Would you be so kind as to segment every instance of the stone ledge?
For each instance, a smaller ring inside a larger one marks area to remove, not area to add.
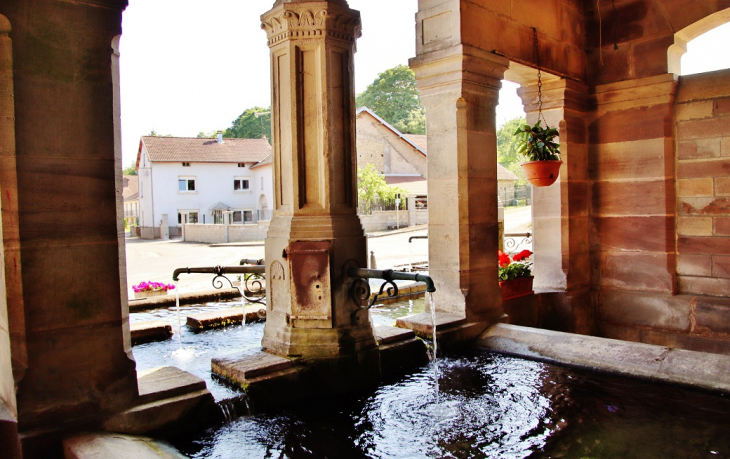
[[[149,342],[168,339],[173,335],[172,326],[166,322],[157,320],[132,323],[130,326],[130,332],[132,343],[136,345]]]
[[[727,377],[730,366],[730,356],[690,351],[640,343],[558,332],[504,324],[498,324],[491,327],[477,339],[476,345],[486,349],[531,359],[607,372],[624,376],[636,377],[708,390],[730,393],[730,381]]]
[[[115,415],[105,421],[104,428],[108,431],[130,434],[142,434],[155,431],[186,429],[192,430],[210,424],[217,413],[217,406],[212,395],[201,378],[174,367],[162,367],[142,372],[138,376],[139,397],[136,406]]]
[[[227,326],[228,325],[242,324],[243,314],[241,306],[227,309],[187,316],[187,325],[196,331]],[[265,319],[265,305],[245,305],[246,315],[246,322],[248,323],[261,321]],[[262,309],[264,312],[264,317],[260,317],[259,313]]]
[[[375,338],[380,347],[397,342],[415,338],[415,332],[412,330],[401,328],[386,326],[379,326],[374,329]]]
[[[166,366],[143,371],[138,373],[138,381],[139,403],[142,404],[191,392],[194,392],[206,389],[206,385],[204,380],[192,374],[173,366]]]
[[[212,290],[180,294],[180,305],[198,304],[206,302],[224,299],[232,299],[241,298],[240,291],[236,288],[228,288],[230,289]],[[174,293],[168,295],[137,300],[132,300],[128,302],[129,312],[135,312],[166,307],[176,304],[176,297]]]
[[[396,322],[396,327],[410,329],[414,331],[417,336],[431,339],[433,331],[433,323],[430,311],[422,313],[400,318]],[[447,329],[451,327],[455,327],[466,323],[466,318],[460,315],[436,312],[436,320],[437,334],[442,329]]]
[[[69,459],[126,459],[130,458],[139,459],[182,459],[186,457],[181,454],[171,445],[150,438],[108,433],[92,433],[70,438],[63,441],[64,458]]]

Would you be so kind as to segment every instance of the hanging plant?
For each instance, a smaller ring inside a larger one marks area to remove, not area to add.
[[[538,119],[534,126],[526,124],[517,129],[514,134],[517,138],[517,152],[529,160],[521,165],[529,182],[538,187],[552,185],[557,179],[562,162],[559,156],[559,143],[555,142],[555,138],[559,136],[558,130],[549,127],[542,113],[542,84],[537,29],[533,28],[534,45],[538,75]],[[541,118],[545,123],[545,128],[541,127]]]
[[[523,156],[529,161],[537,161],[560,160],[559,153],[559,144],[553,140],[559,135],[557,129],[548,127],[542,128],[540,118],[534,126],[526,124],[517,129],[514,134],[517,138],[517,152]]]

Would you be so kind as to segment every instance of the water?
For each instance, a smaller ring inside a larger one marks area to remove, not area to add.
[[[172,441],[183,453],[195,458],[443,458],[662,458],[730,457],[730,401],[724,397],[570,369],[475,350],[464,354],[441,357],[440,401],[434,397],[430,364],[412,374],[367,393],[345,399],[312,400],[283,410],[242,417],[223,427]]]
[[[238,391],[223,384],[211,374],[210,365],[211,358],[237,354],[251,349],[260,347],[263,336],[263,323],[253,323],[231,326],[220,329],[195,332],[184,325],[184,318],[190,315],[217,310],[242,307],[240,301],[210,303],[201,305],[177,306],[130,314],[130,322],[153,320],[162,320],[176,325],[178,310],[181,318],[180,331],[174,326],[176,336],[169,340],[148,343],[134,346],[133,351],[138,371],[164,366],[175,366],[191,373],[203,379],[218,402],[240,395]],[[394,325],[397,318],[425,311],[424,299],[416,299],[411,306],[406,302],[386,306],[377,305],[370,309],[371,319],[375,325]]]
[[[313,400],[281,410],[240,417],[249,410],[241,393],[220,383],[210,375],[210,359],[259,347],[263,332],[263,323],[253,323],[243,329],[240,325],[196,334],[183,325],[179,342],[189,354],[176,354],[179,344],[175,339],[133,347],[139,370],[172,364],[203,378],[230,422],[219,428],[171,440],[184,454],[201,458],[279,458],[421,458],[425,457],[538,458],[685,458],[730,457],[730,400],[726,397],[563,368],[478,350],[439,358],[437,378],[431,363],[409,375],[367,392],[340,399]],[[392,325],[397,317],[424,311],[424,299],[371,308],[371,318],[376,325]],[[131,314],[131,321],[157,319],[175,321],[176,308]],[[240,303],[214,303],[207,305],[180,307],[182,315],[216,309],[240,307]]]

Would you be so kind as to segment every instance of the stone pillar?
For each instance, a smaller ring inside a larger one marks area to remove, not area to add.
[[[493,321],[503,315],[497,276],[498,224],[497,195],[496,109],[501,80],[509,62],[502,57],[464,45],[452,47],[421,54],[411,62],[426,110],[428,143],[429,249],[430,274],[434,279],[437,291],[434,295],[436,311],[461,315],[472,321]]]
[[[262,27],[266,30],[271,51],[272,105],[272,127],[274,166],[275,209],[266,241],[267,279],[271,290],[263,341],[264,349],[275,354],[308,358],[323,358],[357,354],[376,347],[367,312],[359,309],[349,297],[349,282],[343,273],[347,263],[366,267],[366,240],[356,210],[356,177],[354,75],[355,40],[360,36],[360,15],[343,0],[318,1],[280,0],[262,18]]]
[[[122,303],[121,265],[117,221],[115,122],[112,40],[121,33],[122,12],[127,2],[120,0],[96,0],[92,2],[50,2],[35,0],[3,0],[2,12],[12,24],[15,145],[14,155],[3,150],[0,156],[4,241],[17,237],[18,261],[9,267],[23,285],[21,310],[25,319],[22,330],[11,336],[11,349],[15,352],[17,340],[24,338],[28,361],[21,380],[16,380],[19,431],[24,432],[71,426],[81,422],[86,428],[95,420],[129,407],[137,397],[136,365],[126,352],[124,335],[127,321]],[[6,193],[17,196],[17,233],[6,232]],[[3,181],[14,156],[17,181]],[[11,331],[21,327],[14,314],[9,314]],[[73,201],[63,190],[73,190]],[[46,30],[56,31],[48,37]]]
[[[533,187],[533,200],[532,209],[535,288],[573,291],[588,288],[590,284],[589,215],[588,150],[586,132],[586,116],[587,87],[571,80],[550,80],[542,84],[543,115],[549,126],[559,128],[562,165],[558,181],[548,187]],[[536,84],[522,86],[518,92],[524,103],[528,125],[536,124],[538,117],[538,97]]]
[[[409,194],[407,197],[408,217],[408,226],[413,226],[417,225],[416,206],[416,195]]]
[[[12,43],[9,34],[11,30],[10,22],[0,14],[0,188],[2,192],[0,199],[0,232],[2,239],[0,266],[0,350],[0,405],[3,401],[11,412],[13,416],[17,416],[15,393],[15,380],[20,380],[27,366],[27,358],[25,340],[25,326],[21,277],[12,269],[8,271],[5,267],[19,264],[17,224],[17,193],[14,186],[17,182],[15,154],[15,139]],[[13,337],[13,348],[9,345]],[[11,314],[14,320],[8,320]]]

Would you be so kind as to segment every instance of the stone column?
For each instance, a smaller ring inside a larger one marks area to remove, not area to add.
[[[573,291],[588,288],[590,283],[589,216],[588,150],[586,134],[586,118],[587,87],[577,82],[566,80],[551,80],[544,83],[542,89],[543,115],[549,126],[559,128],[562,165],[558,181],[548,187],[533,187],[533,239],[535,288]],[[524,103],[528,125],[533,125],[538,120],[538,99],[537,84],[522,86],[518,92]]]
[[[501,80],[509,62],[502,57],[464,45],[456,46],[422,54],[410,62],[415,72],[427,117],[429,190],[429,266],[437,290],[434,296],[436,311],[461,315],[472,321],[493,321],[503,315],[497,276],[498,224],[497,194],[496,109]]]
[[[376,347],[367,311],[360,310],[349,297],[349,282],[343,274],[346,263],[366,267],[366,240],[356,210],[355,102],[353,85],[355,41],[360,35],[360,15],[343,0],[318,1],[280,0],[262,18],[262,28],[266,30],[271,51],[272,111],[272,129],[274,160],[275,209],[266,241],[267,278],[270,292],[263,346],[265,350],[279,355],[321,358],[354,355]]]
[[[12,43],[9,37],[11,25],[5,16],[0,15],[0,186],[2,190],[0,221],[0,234],[2,238],[0,265],[0,271],[3,275],[0,279],[0,403],[4,402],[16,416],[15,381],[21,379],[27,367],[27,356],[25,338],[25,320],[23,307],[22,284],[20,274],[14,269],[7,270],[5,266],[15,266],[19,265],[17,202],[17,192],[14,185],[17,183],[15,147],[14,99],[12,53]],[[13,343],[11,347],[11,336]]]

